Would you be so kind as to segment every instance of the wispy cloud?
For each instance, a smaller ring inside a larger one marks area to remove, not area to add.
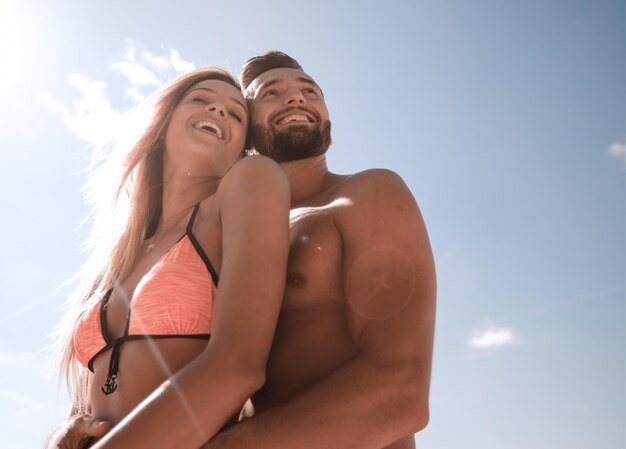
[[[127,78],[128,81],[133,85],[137,85],[141,86],[146,85],[158,85],[159,81],[157,76],[154,72],[144,65],[127,61],[119,61],[108,66],[110,70],[118,72]]]
[[[184,74],[196,69],[195,63],[184,60],[181,56],[179,51],[175,49],[169,49],[166,54],[158,55],[154,55],[151,51],[147,50],[141,42],[134,40],[126,39],[124,53],[120,62],[125,62],[127,66],[136,65],[148,70],[158,73],[169,72],[169,74]],[[117,70],[115,62],[108,67],[113,70]]]
[[[70,73],[67,77],[67,83],[78,91],[78,98],[69,106],[57,99],[50,93],[43,91],[39,93],[39,100],[51,112],[60,117],[62,123],[78,137],[92,146],[102,146],[118,134],[119,130],[123,128],[127,120],[126,114],[112,106],[106,91],[107,83],[80,73]],[[195,69],[195,64],[183,59],[177,50],[171,48],[163,55],[156,55],[145,49],[140,41],[127,40],[120,60],[109,64],[108,71],[122,75],[125,82],[124,90],[125,96],[135,104],[139,103],[159,87],[177,76]]]
[[[111,130],[116,128],[122,124],[122,113],[113,109],[105,93],[106,83],[96,80],[92,80],[83,74],[71,73],[67,76],[68,84],[78,90],[79,98],[73,102],[71,107],[66,106],[46,92],[40,92],[39,97],[40,102],[47,107],[50,111],[60,116],[62,123],[78,137],[91,145],[98,146],[104,145],[112,137]]]
[[[608,150],[610,155],[623,159],[624,163],[624,167],[626,168],[626,141],[621,141],[623,142],[617,142],[610,145]]]
[[[145,49],[141,42],[128,39],[126,41],[124,54],[120,60],[109,65],[109,70],[117,72],[126,78],[129,85],[126,89],[126,94],[135,101],[140,101],[145,98],[148,89],[158,87],[168,80],[182,74],[187,73],[195,69],[196,65],[192,62],[184,60],[177,49],[170,49],[165,55],[155,55],[150,51]]]
[[[195,69],[195,64],[189,62],[182,59],[179,52],[174,49],[170,49],[170,60],[174,69],[178,73],[185,73]]]
[[[508,327],[498,327],[488,322],[484,327],[472,330],[471,336],[466,343],[469,348],[474,351],[473,355],[487,356],[495,354],[499,350],[505,347],[515,345],[520,343],[521,339],[517,332],[512,328]]]

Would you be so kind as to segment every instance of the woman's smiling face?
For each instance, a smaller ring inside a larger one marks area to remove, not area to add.
[[[197,175],[222,176],[240,157],[245,143],[248,126],[248,114],[245,100],[241,92],[230,84],[220,80],[208,79],[194,84],[184,95],[173,111],[166,131],[165,142],[166,159],[177,165],[180,163],[198,170]]]

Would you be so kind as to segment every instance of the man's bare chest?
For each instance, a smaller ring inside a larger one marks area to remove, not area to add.
[[[306,207],[292,210],[290,221],[290,251],[287,271],[284,310],[299,309],[342,301],[342,253],[341,236],[335,224],[333,209],[328,207]]]

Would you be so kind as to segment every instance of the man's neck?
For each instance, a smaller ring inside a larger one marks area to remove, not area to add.
[[[321,155],[315,157],[287,162],[279,163],[286,174],[290,184],[291,192],[291,202],[293,206],[323,190],[330,172],[328,170],[325,155]]]

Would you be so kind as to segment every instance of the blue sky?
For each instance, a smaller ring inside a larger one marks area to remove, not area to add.
[[[419,448],[510,449],[585,448],[622,449],[626,443],[626,390],[622,384],[626,371],[626,115],[626,4],[618,1],[482,1],[294,2],[36,1],[4,0],[0,8],[0,190],[2,250],[0,257],[0,423],[2,447],[39,448],[50,427],[65,416],[70,408],[64,392],[46,380],[44,345],[59,317],[68,288],[58,287],[76,271],[84,259],[79,247],[88,230],[78,227],[86,212],[79,191],[89,156],[88,146],[118,130],[122,113],[167,80],[194,67],[217,65],[237,71],[249,56],[275,48],[295,56],[324,89],[333,122],[333,145],[329,153],[330,168],[342,174],[380,166],[396,170],[411,188],[427,221],[438,270],[438,312],[429,427],[415,437]]]

